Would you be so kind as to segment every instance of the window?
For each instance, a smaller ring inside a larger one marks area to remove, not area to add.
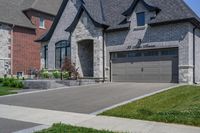
[[[45,28],[45,21],[43,17],[40,17],[39,29],[40,28]]]
[[[143,12],[139,13],[136,14],[137,18],[137,26],[144,26],[145,24],[145,13]]]
[[[122,58],[128,58],[137,57],[141,57],[142,56],[142,52],[138,51],[132,51],[128,52],[116,52],[111,54],[111,58],[113,59]]]
[[[55,51],[55,65],[56,69],[60,69],[62,66],[66,57],[70,57],[71,53],[70,49],[70,45],[69,41],[61,41],[57,43],[56,42]]]
[[[125,52],[118,52],[117,54],[117,58],[126,58],[127,57],[127,53]]]
[[[44,64],[46,69],[47,67],[48,69],[48,45],[47,45],[45,46],[44,47],[44,63],[46,64]]]
[[[144,54],[144,56],[158,56],[159,54],[159,52],[157,51],[145,51]]]
[[[22,78],[23,76],[23,72],[17,72],[17,78]]]
[[[162,50],[161,53],[162,56],[172,55],[176,56],[177,54],[177,50],[173,49],[174,50],[170,49],[166,49],[168,50]]]
[[[128,53],[128,57],[141,57],[142,56],[142,52],[137,51],[135,52],[130,52]]]

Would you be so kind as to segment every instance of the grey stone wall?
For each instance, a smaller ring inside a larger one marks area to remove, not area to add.
[[[57,26],[52,36],[52,37],[48,43],[48,69],[53,70],[51,69],[55,69],[55,44],[60,41],[63,40],[69,40],[71,35],[71,58],[73,63],[75,63],[77,68],[79,68],[79,72],[82,77],[83,75],[77,50],[78,50],[78,42],[85,40],[93,40],[94,44],[94,58],[94,67],[93,69],[94,73],[94,77],[98,78],[102,78],[103,69],[102,64],[103,59],[102,48],[103,40],[102,33],[102,29],[98,28],[95,27],[89,17],[84,13],[76,27],[75,31],[71,34],[65,31],[70,25],[74,19],[75,15],[76,16],[78,7],[80,3],[75,1],[76,5],[71,1],[69,1],[65,9]],[[86,20],[87,21],[87,25],[85,25]]]
[[[79,72],[81,77],[83,77],[83,72],[81,67],[80,60],[78,53],[78,43],[85,40],[92,40],[93,42],[93,52],[94,52],[93,56],[94,66],[93,65],[94,74],[93,74],[95,78],[102,78],[103,76],[103,66],[102,68],[103,60],[103,54],[102,49],[103,44],[102,29],[100,28],[95,27],[92,21],[86,13],[84,12],[81,17],[71,37],[71,54],[72,60],[76,65],[77,68],[79,68]],[[87,65],[87,60],[85,60],[85,65]],[[81,51],[80,53],[82,53]],[[82,62],[84,62],[83,60]]]
[[[200,29],[196,29],[195,35],[196,33],[195,41],[196,45],[195,43],[195,56],[196,54],[195,61],[195,65],[196,63],[195,70],[195,79],[196,81],[194,82],[200,83]]]
[[[70,36],[70,33],[68,33],[65,31],[69,26],[72,22],[77,12],[77,8],[73,5],[75,4],[71,2],[73,1],[69,1],[65,9],[57,26],[58,27],[56,27],[51,39],[50,40],[48,44],[49,48],[48,51],[49,49],[48,56],[49,57],[48,64],[48,68],[51,69],[55,69],[55,44],[60,41],[63,40],[68,40]],[[78,4],[77,2],[76,4]]]
[[[5,74],[7,73],[8,75],[11,68],[11,40],[12,42],[11,33],[11,29],[10,27],[6,25],[0,24],[0,77],[1,77]]]

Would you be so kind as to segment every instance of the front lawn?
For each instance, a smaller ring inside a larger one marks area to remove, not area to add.
[[[138,119],[145,120],[162,122],[183,124],[196,126],[200,127],[200,86],[182,86],[164,92],[162,93],[151,96],[122,106],[105,112],[100,115],[102,115],[120,117],[125,118]]]
[[[8,86],[5,87],[1,85],[3,84],[0,84],[0,96],[12,94],[15,94],[18,93],[14,91],[19,90],[18,88],[6,87]]]
[[[89,128],[85,128],[72,126],[68,125],[60,124],[54,124],[51,128],[47,129],[37,132],[35,133],[115,133],[113,132],[103,130],[99,131],[101,130],[97,130]]]
[[[13,78],[1,78],[0,76],[0,96],[12,94],[16,94],[17,92],[15,91],[22,89],[24,85],[23,86],[23,82],[17,79]]]

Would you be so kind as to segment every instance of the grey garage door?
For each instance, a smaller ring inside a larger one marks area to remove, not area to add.
[[[112,60],[111,69],[112,77],[112,81],[117,82],[154,82],[173,83],[177,83],[178,81],[178,58],[177,49],[165,49],[161,50],[136,51],[126,52],[122,52],[112,53]]]

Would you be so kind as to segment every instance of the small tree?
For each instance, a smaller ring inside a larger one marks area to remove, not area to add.
[[[74,80],[74,78],[77,79],[78,79],[79,76],[78,69],[76,68],[74,63],[72,63],[71,59],[70,59],[66,57],[64,61],[64,63],[61,70],[64,71],[70,72],[69,73],[69,77],[73,78]]]

